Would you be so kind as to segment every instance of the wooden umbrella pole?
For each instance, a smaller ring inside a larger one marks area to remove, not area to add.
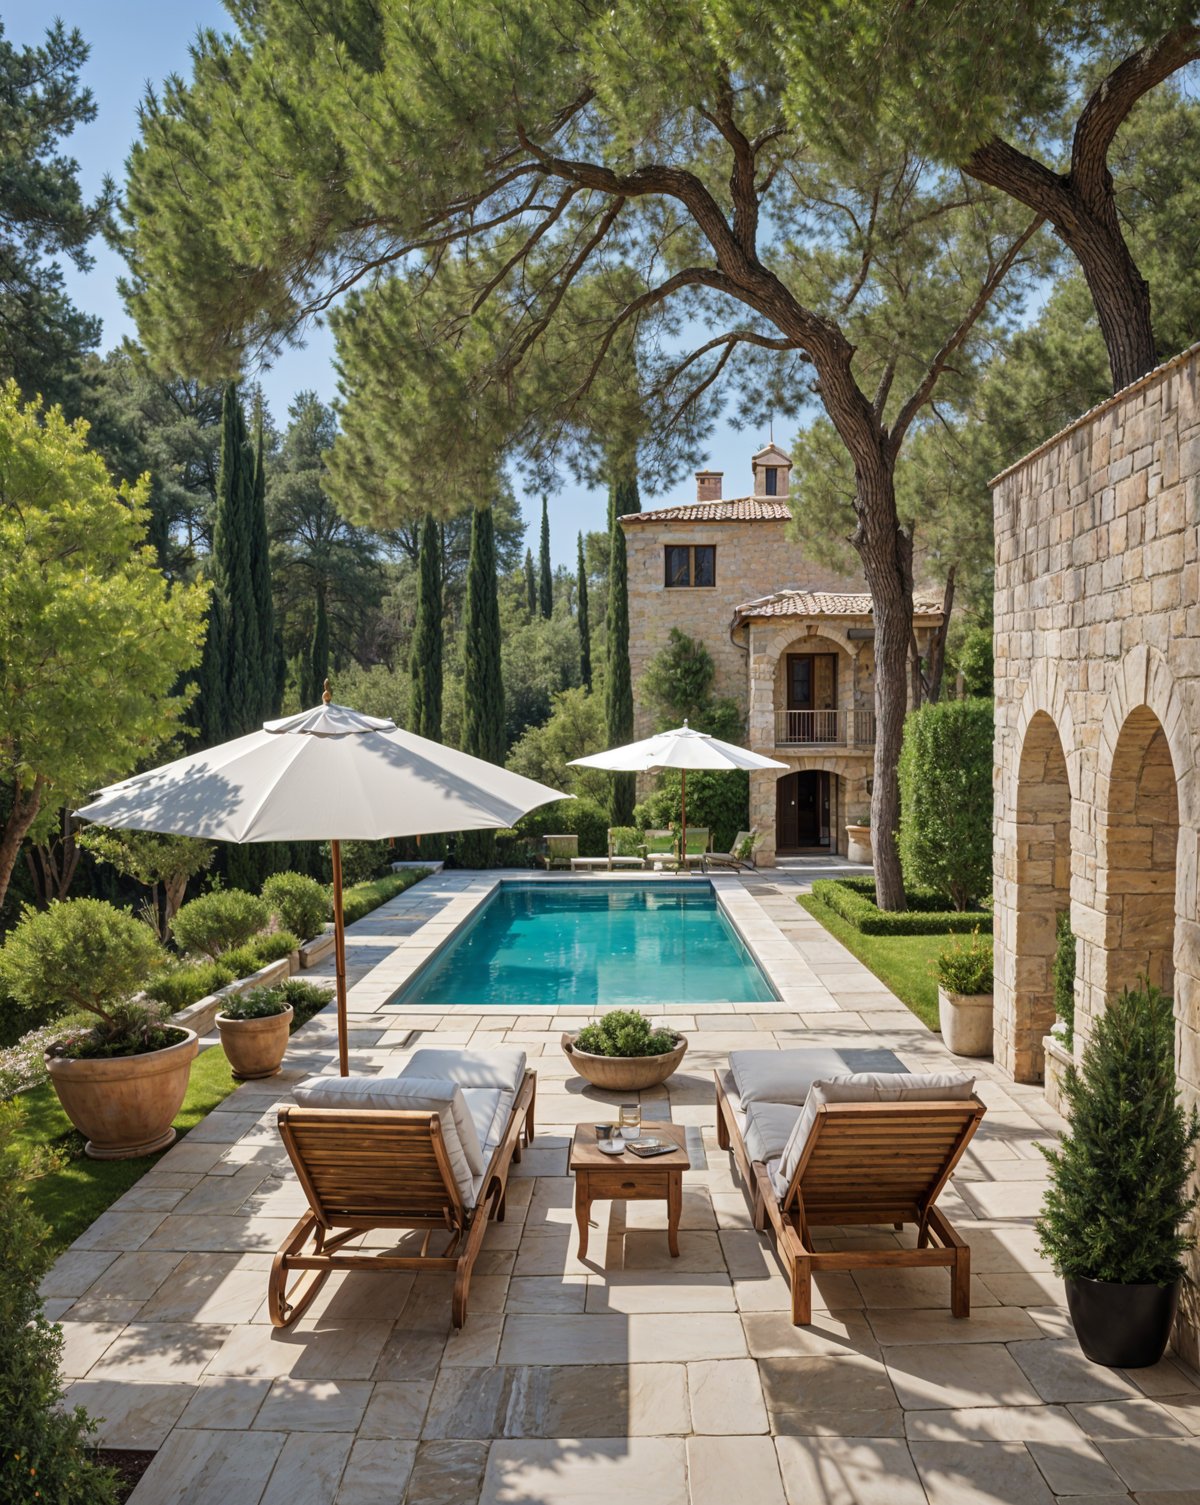
[[[686,840],[687,836],[686,801],[686,769],[681,769],[681,817],[682,839],[680,858],[681,867],[684,872],[688,872]]]
[[[342,866],[339,840],[331,840],[331,850],[333,877],[333,903],[335,934],[335,954],[337,1027],[340,1076],[348,1076],[347,1004]]]

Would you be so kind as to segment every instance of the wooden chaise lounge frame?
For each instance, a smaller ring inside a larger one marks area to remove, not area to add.
[[[762,1232],[769,1220],[776,1248],[790,1285],[793,1325],[806,1325],[812,1321],[811,1278],[823,1270],[851,1271],[864,1268],[948,1266],[952,1314],[964,1319],[970,1312],[970,1250],[935,1204],[985,1114],[985,1106],[976,1098],[946,1101],[836,1102],[822,1105],[784,1197],[779,1199],[763,1162],[751,1162],[731,1104],[717,1073],[717,1144],[733,1153],[751,1199],[755,1230]],[[817,1226],[885,1224],[918,1226],[917,1247],[896,1249],[815,1250],[812,1231]]]
[[[279,1109],[278,1128],[311,1207],[276,1253],[269,1280],[268,1309],[273,1325],[287,1327],[301,1315],[334,1271],[453,1271],[452,1323],[458,1328],[465,1323],[471,1277],[491,1215],[503,1222],[509,1168],[533,1138],[537,1073],[527,1069],[503,1134],[488,1163],[474,1209],[466,1205],[452,1170],[436,1111],[287,1107]],[[343,1252],[343,1246],[363,1232],[378,1229],[425,1230],[419,1254]],[[430,1240],[440,1231],[449,1237],[440,1252],[429,1253]],[[287,1283],[291,1272],[302,1272],[290,1291]]]

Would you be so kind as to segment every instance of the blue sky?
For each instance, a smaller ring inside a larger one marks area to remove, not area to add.
[[[83,76],[98,105],[97,119],[67,140],[66,150],[78,160],[85,192],[94,193],[106,172],[121,182],[128,150],[136,134],[136,109],[147,83],[159,84],[171,72],[190,73],[189,44],[200,27],[226,28],[229,19],[218,0],[62,0],[52,9],[29,0],[9,0],[3,11],[4,32],[15,45],[39,42],[52,15],[81,31],[92,49]],[[328,401],[335,393],[331,338],[325,329],[311,329],[304,349],[287,352],[261,379],[277,422],[285,422],[288,402],[295,392],[310,387]],[[119,260],[103,243],[95,244],[95,269],[83,276],[69,265],[64,269],[71,295],[79,306],[103,319],[103,347],[107,349],[133,331],[115,287],[121,268]],[[550,501],[553,561],[574,567],[576,531],[604,527],[606,496],[568,485]],[[726,494],[745,494],[750,488],[750,456],[766,439],[766,414],[762,434],[721,424],[712,436],[708,451],[696,461],[726,471]],[[524,502],[526,520],[536,527],[541,499],[530,495]],[[693,485],[687,479],[674,488],[670,499],[688,499]]]

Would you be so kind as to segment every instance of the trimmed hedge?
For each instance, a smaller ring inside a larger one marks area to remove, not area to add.
[[[343,907],[344,923],[348,926],[407,889],[430,874],[430,869],[404,869],[346,889],[343,894]]]
[[[945,899],[924,889],[905,891],[909,909],[901,912],[881,911],[875,903],[875,879],[864,877],[814,880],[812,894],[862,934],[887,936],[928,935],[952,933],[967,934],[981,926],[990,927],[991,915],[984,911],[958,911],[942,909]]]

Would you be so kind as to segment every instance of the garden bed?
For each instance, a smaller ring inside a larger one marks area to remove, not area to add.
[[[908,910],[898,912],[880,911],[875,901],[875,880],[869,876],[815,880],[812,889],[813,897],[862,935],[887,936],[942,936],[969,933],[977,928],[990,932],[992,921],[990,913],[982,910],[960,911],[946,908],[943,896],[920,890],[906,892]]]

